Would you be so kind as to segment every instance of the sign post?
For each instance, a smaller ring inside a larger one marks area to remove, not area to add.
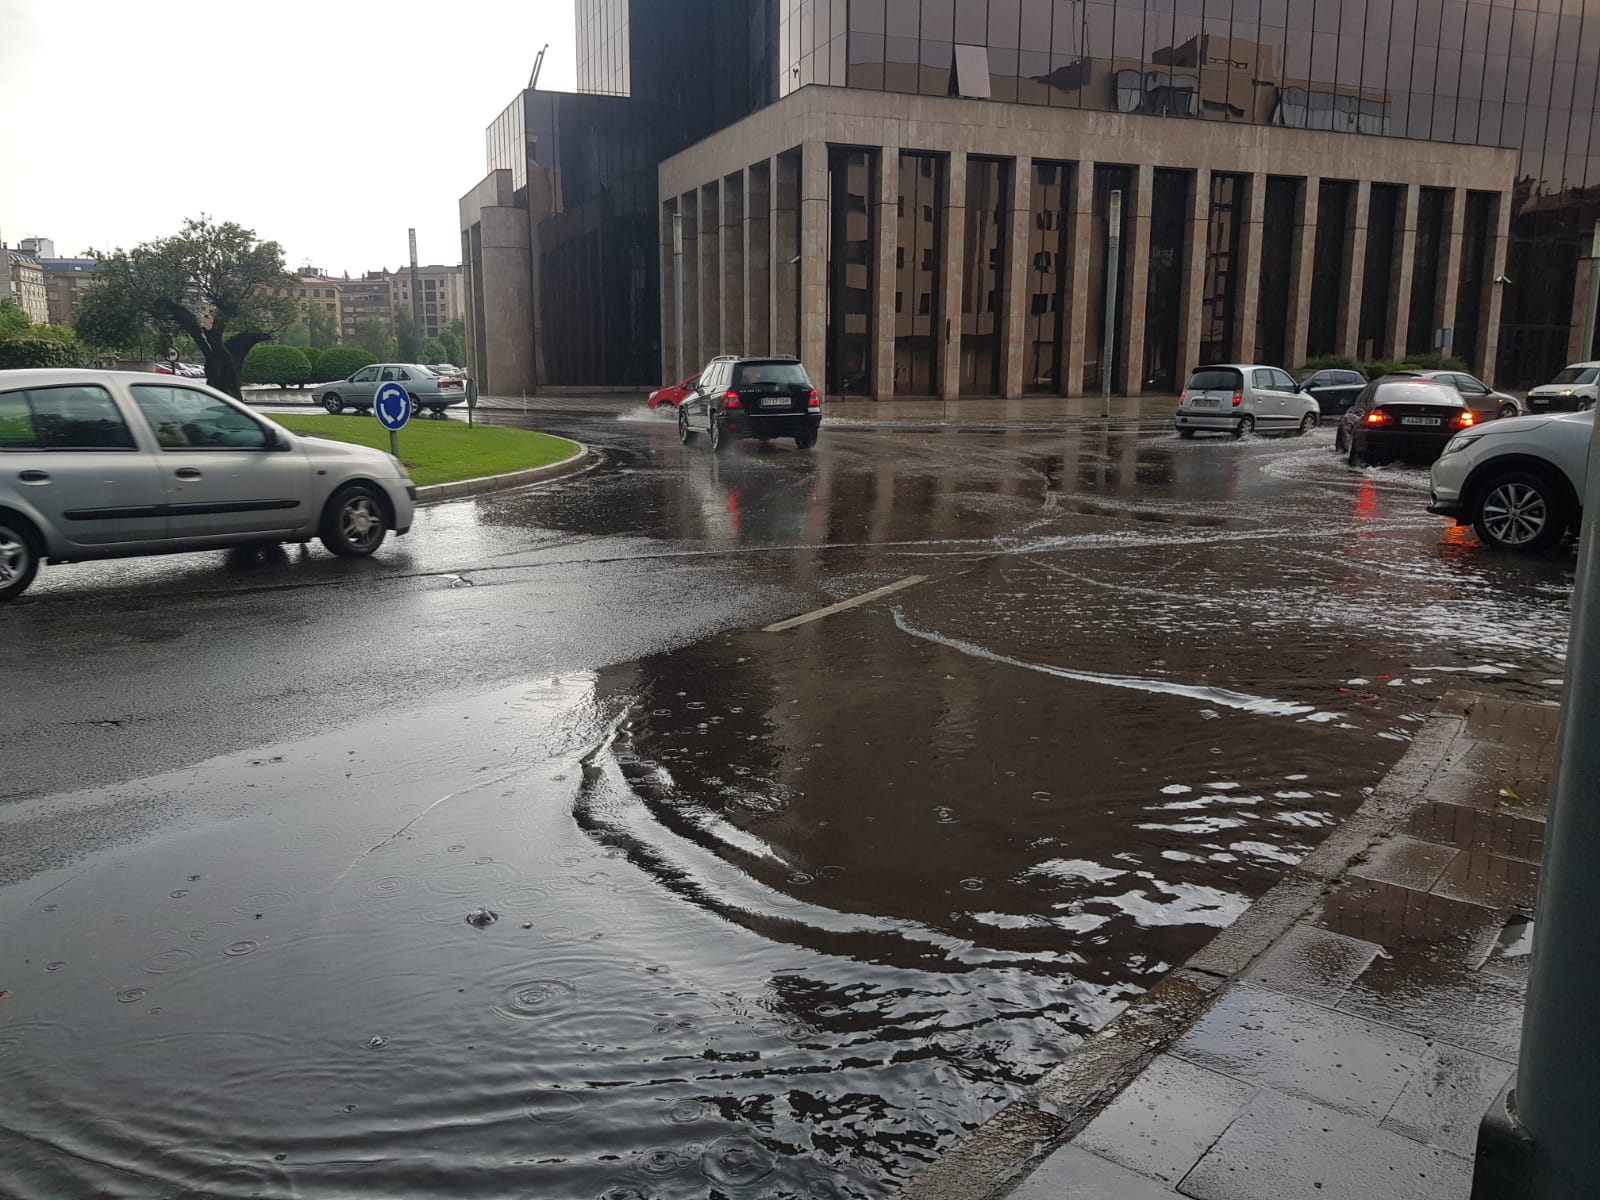
[[[384,382],[378,389],[375,395],[374,411],[379,421],[390,433],[391,454],[398,460],[398,431],[408,423],[412,413],[412,402],[409,394],[401,384],[394,382]]]
[[[476,382],[469,377],[466,383],[467,397],[467,405],[469,417],[469,429],[474,423],[474,414],[478,399],[478,392]]]

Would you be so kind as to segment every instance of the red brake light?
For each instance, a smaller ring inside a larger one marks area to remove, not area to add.
[[[1388,418],[1386,413],[1381,410],[1374,410],[1369,412],[1366,418],[1366,423],[1373,425],[1380,425],[1386,423]]]
[[[730,390],[725,394],[724,401],[724,407],[738,409],[743,407],[738,392]]]
[[[809,392],[808,408],[820,408],[820,399],[817,391],[813,389]]]
[[[1233,397],[1232,401],[1232,405],[1236,407],[1242,405],[1242,392],[1236,392]]]
[[[1462,411],[1458,422],[1463,429],[1475,425],[1475,416],[1470,410]]]

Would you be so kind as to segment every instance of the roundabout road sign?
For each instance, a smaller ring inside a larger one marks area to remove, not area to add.
[[[386,382],[380,386],[375,395],[374,410],[379,421],[384,427],[392,432],[396,432],[405,426],[410,419],[412,406],[408,392],[400,383]]]

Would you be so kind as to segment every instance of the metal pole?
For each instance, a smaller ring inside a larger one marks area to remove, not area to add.
[[[1600,221],[1597,221],[1593,233],[1590,260],[1590,289],[1586,325],[1586,339],[1581,357],[1586,359],[1595,353],[1595,343],[1597,328],[1597,319],[1600,319]]]
[[[684,362],[684,285],[683,262],[684,249],[682,212],[674,211],[673,216],[674,277],[676,328],[676,345],[673,375],[668,382],[675,382],[685,377]]]
[[[1119,189],[1110,192],[1108,214],[1108,246],[1106,300],[1102,357],[1103,363],[1102,418],[1109,419],[1114,361],[1115,316],[1117,301],[1121,234],[1122,193]]]
[[[1594,1195],[1600,1175],[1600,1138],[1596,1137],[1600,1073],[1600,1023],[1594,1019],[1600,990],[1600,876],[1600,739],[1593,734],[1600,717],[1600,467],[1592,439],[1560,724],[1534,930],[1534,945],[1518,1069],[1509,1105],[1527,1149],[1510,1188],[1495,1188],[1495,1196],[1528,1200],[1583,1200]]]
[[[394,458],[399,459],[398,446],[398,435],[396,430],[390,430],[391,453]]]

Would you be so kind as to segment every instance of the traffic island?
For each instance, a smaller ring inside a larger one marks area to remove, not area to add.
[[[1533,913],[1558,709],[1454,693],[1446,698],[1407,753],[1358,811],[1213,942],[1073,1052],[1065,1062],[909,1185],[902,1195],[917,1200],[1053,1200],[1080,1195],[1132,1200],[1325,1200],[1329,1197],[1461,1200],[1471,1189],[1478,1124],[1514,1071],[1526,989]]]
[[[419,489],[419,500],[428,501],[508,489],[557,478],[584,469],[590,456],[587,448],[571,440],[530,431],[490,425],[472,426],[458,422],[415,420],[399,433],[400,457]],[[271,419],[295,433],[386,450],[390,447],[390,433],[378,421],[357,416],[273,414]]]

